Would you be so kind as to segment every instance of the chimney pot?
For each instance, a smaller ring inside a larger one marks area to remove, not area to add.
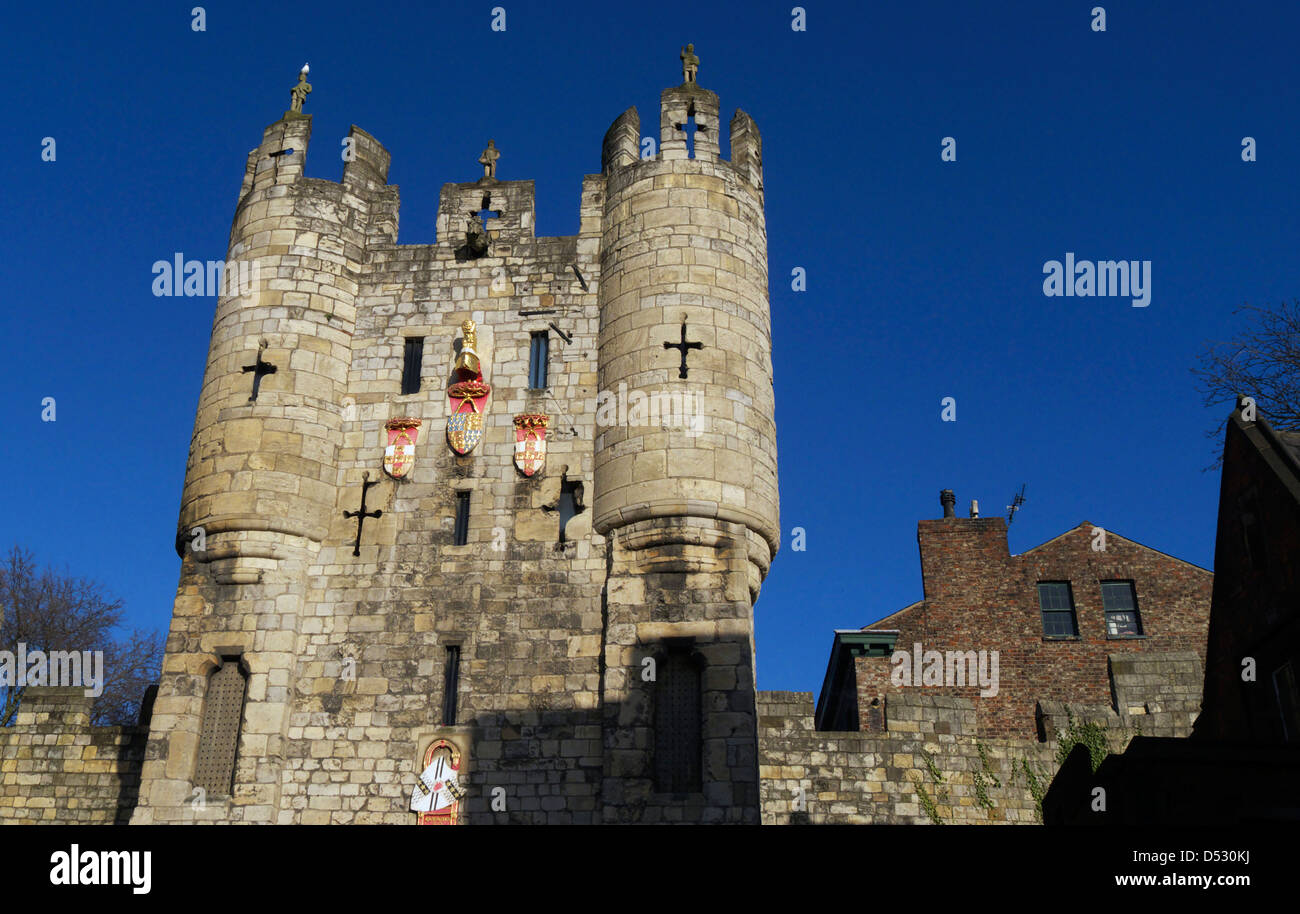
[[[979,518],[979,510],[978,501],[972,498],[970,509],[970,518]]]
[[[955,505],[956,501],[954,492],[950,489],[945,489],[941,491],[940,501],[943,508],[943,515],[945,518],[950,517],[955,517]]]

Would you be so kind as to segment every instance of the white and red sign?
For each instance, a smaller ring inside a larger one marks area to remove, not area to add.
[[[532,476],[544,466],[546,452],[546,440],[549,417],[543,414],[518,414],[513,419],[516,437],[514,461],[519,470],[526,476]]]

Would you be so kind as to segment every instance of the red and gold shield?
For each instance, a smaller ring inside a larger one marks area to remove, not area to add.
[[[384,469],[391,477],[399,479],[405,476],[413,465],[415,454],[415,448],[421,423],[420,419],[405,417],[390,419],[385,425],[388,435],[388,441],[383,462]]]
[[[516,438],[514,460],[517,467],[526,476],[532,476],[543,467],[546,453],[546,439],[549,417],[543,414],[522,414],[513,417]]]
[[[447,429],[448,442],[455,452],[462,455],[469,453],[482,438],[484,425],[483,414],[491,389],[488,384],[480,380],[467,380],[451,384],[448,388],[449,415]]]

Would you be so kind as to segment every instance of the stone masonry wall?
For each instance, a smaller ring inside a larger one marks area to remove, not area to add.
[[[762,823],[767,824],[924,824],[939,821],[945,824],[1033,824],[1039,820],[1038,800],[1046,791],[1057,768],[1055,742],[976,736],[976,713],[970,699],[938,695],[894,694],[887,696],[888,732],[880,733],[815,731],[811,692],[759,692],[758,699]]]
[[[91,698],[85,697],[81,688],[28,687],[13,726],[0,730],[0,824],[124,824],[130,816],[139,789],[141,764],[149,727],[90,727]]]
[[[579,233],[569,237],[536,237],[533,182],[484,178],[443,186],[434,241],[397,245],[398,188],[387,184],[389,154],[366,132],[352,129],[358,153],[338,183],[302,177],[311,119],[290,117],[270,126],[251,155],[231,237],[230,258],[258,257],[260,286],[219,300],[182,507],[182,568],[135,822],[412,823],[408,805],[427,745],[447,737],[463,752],[463,821],[539,823],[758,818],[751,606],[777,543],[775,444],[758,135],[747,115],[732,122],[735,168],[717,160],[716,143],[664,143],[660,162],[621,154],[581,181]],[[656,796],[650,786],[652,690],[642,684],[642,659],[686,639],[709,666],[703,682],[704,789],[689,798]],[[247,698],[230,794],[191,803],[208,676],[233,655],[248,669]],[[597,419],[599,386],[687,391],[665,341],[679,336],[683,312],[708,349],[691,353],[690,382],[703,388],[703,428],[638,428],[634,417]],[[487,397],[482,441],[466,456],[453,453],[446,440],[449,385],[466,318],[474,320]],[[549,415],[546,467],[529,478],[515,467],[514,415]],[[400,480],[384,474],[385,422],[400,416],[421,420],[414,467]],[[607,187],[643,175],[645,214],[615,204],[612,217],[635,221],[643,237],[619,234],[617,256],[606,251]],[[529,388],[529,338],[544,331],[550,344],[546,389]],[[448,646],[461,649],[457,716],[446,720],[443,690]],[[402,394],[404,349],[408,338],[424,339],[419,391]],[[623,493],[598,527],[596,477],[606,458],[617,464],[606,488]],[[452,542],[457,498],[469,497],[468,542]],[[468,220],[487,210],[485,252],[466,243]],[[277,366],[250,400],[257,355]],[[560,531],[560,497],[568,488],[579,512]],[[640,268],[648,247],[663,247],[662,269]],[[639,484],[655,491],[654,510],[640,517]],[[664,93],[668,119],[692,92]],[[618,273],[617,306],[604,288],[607,267]],[[629,332],[606,339],[615,310]],[[355,548],[365,473],[367,518]],[[191,547],[195,528],[207,530],[205,552]],[[619,356],[636,368],[600,375]],[[716,130],[715,101],[697,111]]]
[[[244,727],[234,795],[211,802],[215,818],[286,823],[409,823],[408,801],[423,746],[446,729],[441,706],[446,647],[461,647],[458,732],[473,771],[469,821],[593,821],[602,768],[597,704],[604,538],[591,533],[589,504],[568,523],[561,546],[557,508],[562,478],[590,490],[595,400],[595,292],[599,282],[592,238],[533,239],[531,182],[448,185],[443,196],[466,206],[488,196],[504,217],[489,221],[490,251],[479,260],[461,260],[454,228],[436,245],[373,244],[356,297],[358,311],[337,453],[329,531],[289,592],[257,601],[255,587],[214,584],[187,557],[169,653],[212,654],[221,639],[252,652],[248,720],[273,693],[286,703],[279,736]],[[483,441],[466,457],[446,446],[447,382],[465,318],[475,319],[485,380],[491,385]],[[513,414],[538,411],[552,416],[545,469],[526,478],[514,466]],[[422,419],[414,468],[400,481],[383,475],[384,422],[399,415]],[[549,384],[545,391],[528,390],[529,334],[540,329],[551,334]],[[294,675],[277,683],[260,675],[261,631],[291,652]],[[400,394],[404,338],[424,337],[421,389]],[[380,484],[368,490],[366,508],[384,512],[364,525],[359,557],[352,555],[357,523],[342,512],[358,509],[363,471]],[[452,543],[456,494],[471,494],[468,544]],[[267,783],[250,760],[275,755],[275,782]],[[487,807],[494,787],[506,789],[506,810],[496,815]],[[203,678],[190,675],[184,691],[200,699]],[[583,271],[590,289],[584,291],[572,265]],[[276,399],[273,382],[258,401]],[[571,337],[566,341],[548,327],[553,323]]]
[[[1110,675],[1114,697],[1113,703],[1102,705],[1063,702],[1047,699],[1038,701],[1038,727],[1041,733],[1049,735],[1067,728],[1071,719],[1095,723],[1111,732],[1152,737],[1182,738],[1190,735],[1200,713],[1203,669],[1199,656],[1192,652],[1111,655],[1109,659]]]

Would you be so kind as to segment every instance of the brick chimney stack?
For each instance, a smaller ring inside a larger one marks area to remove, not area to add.
[[[945,516],[939,519],[921,519],[917,531],[926,600],[941,597],[965,600],[968,596],[974,603],[988,595],[974,593],[982,586],[977,582],[1001,580],[1001,575],[996,569],[1008,563],[1010,558],[1006,535],[1006,523],[1003,517],[979,517],[977,503],[972,502],[970,517],[957,517],[955,513],[956,500],[953,490],[945,489],[940,494]]]

